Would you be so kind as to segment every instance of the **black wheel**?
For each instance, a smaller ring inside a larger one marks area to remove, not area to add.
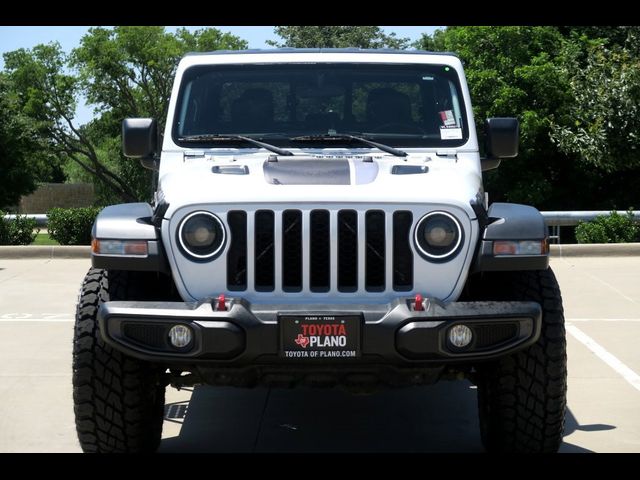
[[[551,269],[543,271],[517,272],[502,272],[485,275],[482,279],[486,300],[537,301],[543,309],[541,336],[535,344],[521,351],[494,362],[478,365],[477,388],[480,426],[483,445],[489,452],[512,452],[545,453],[557,452],[562,441],[566,403],[567,383],[567,363],[564,318],[561,294],[557,281]]]
[[[163,421],[165,386],[162,382],[164,370],[154,365],[131,358],[105,344],[100,335],[96,316],[100,303],[110,300],[145,299],[145,293],[142,289],[149,284],[129,273],[91,269],[83,282],[77,307],[73,351],[73,393],[76,428],[80,444],[84,452],[154,452],[160,444]]]

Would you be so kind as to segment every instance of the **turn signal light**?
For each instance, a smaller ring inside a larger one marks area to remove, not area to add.
[[[94,254],[107,255],[138,256],[148,256],[148,245],[146,241],[132,240],[106,240],[92,239],[92,251]]]
[[[519,241],[494,241],[493,248],[493,256],[510,255],[544,255],[548,253],[548,239],[543,240],[537,240],[533,241],[529,240]]]

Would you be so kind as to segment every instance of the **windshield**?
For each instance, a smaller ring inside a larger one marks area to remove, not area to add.
[[[468,129],[458,76],[453,68],[442,65],[372,64],[320,64],[217,65],[197,66],[186,69],[180,89],[172,135],[177,144],[189,146],[188,136],[233,134],[266,139],[272,144],[282,146],[306,146],[299,137],[314,135],[360,135],[379,140],[387,145],[417,147],[455,147],[463,144],[468,137]]]

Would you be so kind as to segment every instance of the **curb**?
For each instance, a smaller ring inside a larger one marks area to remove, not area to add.
[[[57,259],[90,259],[91,246],[0,246],[0,259],[34,259],[38,258]],[[550,245],[550,257],[617,257],[640,256],[640,243],[628,243],[624,244],[584,244]]]
[[[616,244],[584,244],[550,245],[550,251],[551,257],[617,257],[640,256],[640,243],[620,243]]]
[[[49,259],[90,259],[91,246],[0,246],[0,259],[40,259],[44,258]]]

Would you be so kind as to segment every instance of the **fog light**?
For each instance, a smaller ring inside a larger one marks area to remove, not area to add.
[[[471,343],[473,335],[471,329],[464,325],[458,325],[454,326],[450,328],[449,333],[449,340],[452,345],[458,348],[462,348],[467,346]]]
[[[175,325],[169,330],[169,335],[170,341],[173,346],[177,348],[183,348],[187,346],[191,343],[193,337],[192,332],[190,328],[184,325]]]

